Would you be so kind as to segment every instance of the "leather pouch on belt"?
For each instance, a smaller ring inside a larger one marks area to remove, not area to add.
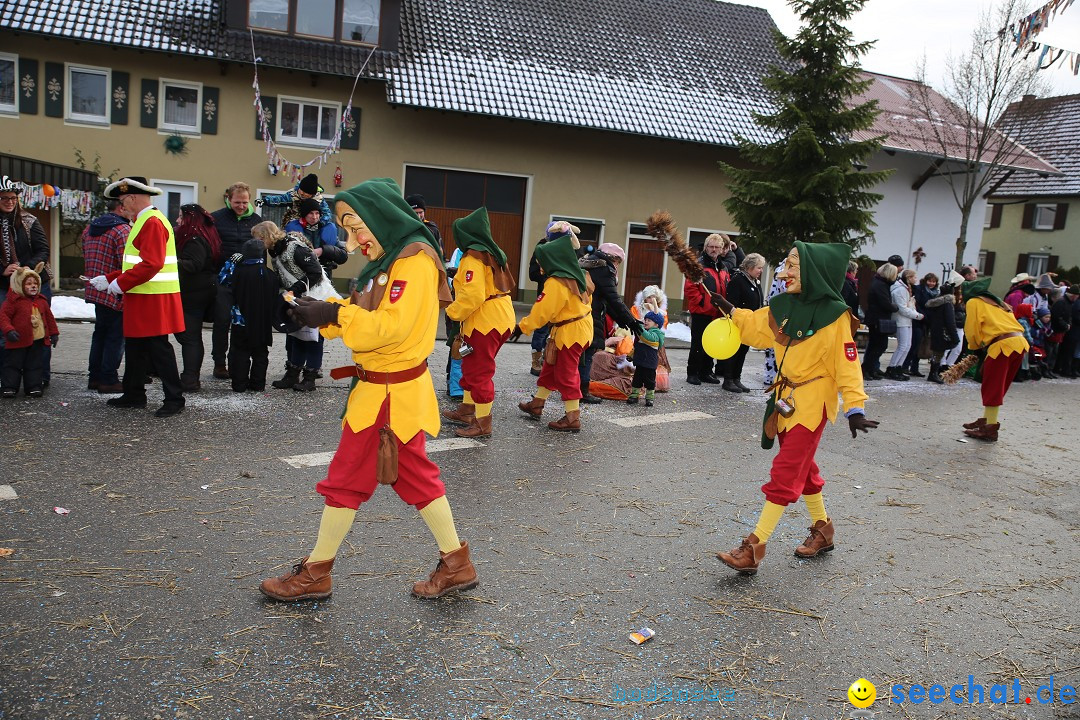
[[[545,345],[543,358],[545,364],[552,365],[556,365],[558,350],[552,338],[549,337]]]
[[[391,427],[387,425],[379,429],[379,441],[377,453],[376,471],[378,483],[388,485],[394,485],[398,479],[398,449],[395,435]]]
[[[778,422],[779,412],[776,408],[775,403],[775,393],[773,393],[767,401],[763,422],[761,445],[762,449],[771,449],[778,432]]]
[[[462,337],[459,333],[453,340],[450,346],[450,358],[456,360],[461,360],[462,358],[461,351]]]

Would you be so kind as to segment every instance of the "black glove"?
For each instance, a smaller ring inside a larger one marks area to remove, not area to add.
[[[863,433],[867,433],[870,429],[874,429],[878,427],[880,423],[868,419],[862,414],[855,414],[848,417],[851,433],[853,438],[857,438],[857,431],[861,430]]]
[[[58,334],[55,334],[50,336],[50,341],[51,347],[55,349],[58,345]]]
[[[457,275],[458,268],[454,267],[447,267],[446,270],[447,278],[452,279]]]
[[[520,326],[515,326],[513,330],[508,339],[508,342],[515,342],[521,337],[523,333]]]
[[[634,321],[629,327],[630,330],[634,337],[640,337],[643,333],[645,329],[643,325],[640,321]]]
[[[307,284],[302,280],[298,280],[295,284],[288,289],[298,298],[304,294],[308,289]]]
[[[710,293],[710,301],[714,308],[720,311],[726,315],[730,315],[734,307],[721,293]]]
[[[18,342],[20,335],[16,330],[12,329],[6,333],[6,338],[8,342]]]
[[[337,323],[338,315],[341,306],[338,304],[302,297],[297,299],[297,305],[286,310],[288,317],[300,325],[315,328]]]

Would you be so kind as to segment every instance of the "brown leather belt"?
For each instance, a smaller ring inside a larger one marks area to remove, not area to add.
[[[570,323],[575,322],[588,316],[592,313],[590,312],[563,321],[550,323],[551,327],[559,327],[564,326]]]
[[[1007,333],[997,336],[993,338],[987,343],[985,347],[988,347],[997,342],[1014,337],[1022,336],[1024,334],[1021,332],[1017,332],[1013,332]]]
[[[426,360],[416,367],[401,371],[389,372],[379,372],[369,371],[356,364],[335,368],[330,371],[330,375],[334,380],[352,377],[357,377],[362,382],[377,384],[394,384],[403,383],[421,377],[428,368]]]

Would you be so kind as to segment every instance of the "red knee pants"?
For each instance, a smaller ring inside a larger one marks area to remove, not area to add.
[[[354,433],[348,425],[344,425],[341,440],[329,467],[326,478],[317,484],[316,490],[324,496],[326,505],[356,509],[371,497],[377,485],[376,466],[379,431],[389,420],[389,397],[384,401],[374,425]],[[392,487],[403,501],[420,509],[445,494],[445,487],[440,478],[438,466],[427,458],[425,446],[426,438],[424,431],[420,431],[406,443],[394,438],[398,445],[399,459],[398,480]]]
[[[474,403],[491,403],[494,399],[495,390],[493,380],[496,368],[495,358],[498,352],[509,336],[511,331],[500,332],[492,329],[487,334],[471,333],[464,340],[473,348],[473,352],[464,357],[461,364],[462,372],[460,383],[461,388],[470,392]]]
[[[1004,397],[1008,390],[1022,363],[1023,353],[1017,352],[1010,355],[1001,354],[996,357],[987,356],[983,361],[981,391],[983,407],[997,407],[1003,404]]]
[[[581,378],[578,367],[581,355],[584,350],[584,345],[575,344],[558,350],[555,365],[544,363],[539,377],[537,381],[537,386],[560,392],[563,400],[573,400],[582,398],[581,385]]]
[[[813,432],[801,425],[797,425],[778,434],[779,450],[773,461],[769,481],[761,487],[768,501],[778,505],[786,506],[798,500],[801,495],[811,495],[820,493],[825,482],[814,459],[826,422],[824,414],[822,421]]]

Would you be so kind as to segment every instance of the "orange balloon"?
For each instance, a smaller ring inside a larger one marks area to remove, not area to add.
[[[42,190],[45,197],[51,197],[55,195],[55,190],[52,185],[47,184],[42,184]]]

